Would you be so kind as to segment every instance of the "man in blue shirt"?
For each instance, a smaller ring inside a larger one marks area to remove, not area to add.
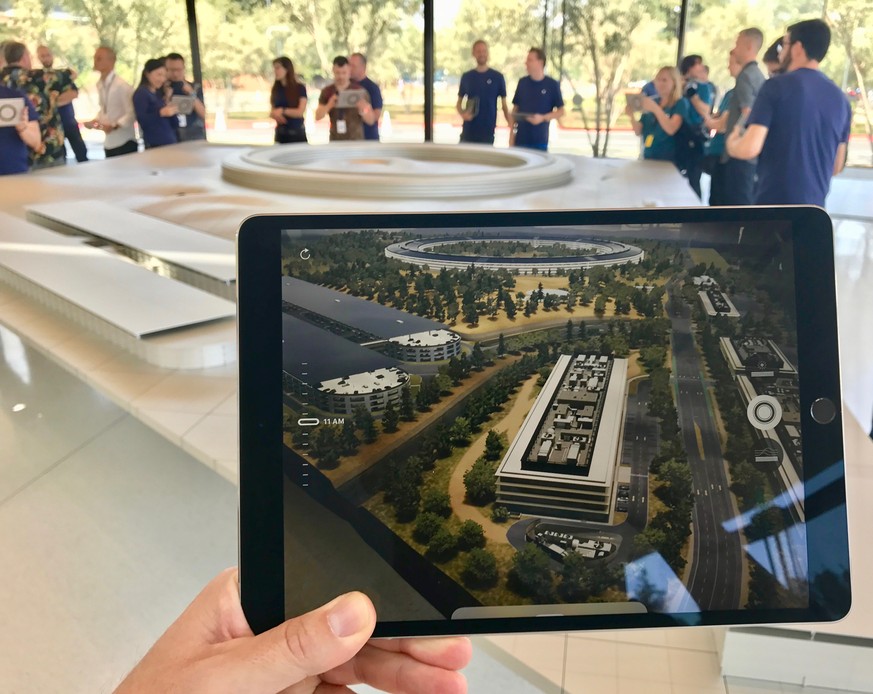
[[[19,90],[0,85],[0,99],[20,99],[23,106],[19,122],[13,123],[8,123],[7,111],[11,113],[12,109],[8,104],[0,111],[0,175],[24,173],[28,172],[30,165],[27,149],[38,150],[43,146],[39,126],[39,115],[26,94]]]
[[[701,197],[700,179],[702,172],[706,131],[703,120],[711,115],[716,93],[707,76],[708,72],[701,55],[689,55],[682,59],[679,69],[685,81],[684,94],[691,106],[686,125],[676,136],[685,139],[677,143],[677,147],[687,147],[683,161],[689,183],[697,195]]]
[[[349,58],[350,73],[352,80],[359,83],[367,92],[370,98],[370,104],[375,116],[374,124],[363,123],[364,140],[380,140],[379,128],[383,107],[383,98],[379,86],[367,76],[367,58],[361,53],[353,53]]]
[[[506,98],[507,94],[504,75],[488,66],[489,54],[488,44],[480,39],[473,44],[472,55],[476,61],[476,68],[463,73],[460,81],[456,109],[463,121],[462,131],[460,141],[472,143],[493,144],[497,117],[497,99],[500,98],[504,116],[508,124],[512,123]]]
[[[831,178],[844,168],[851,123],[851,109],[842,91],[819,70],[819,63],[826,55],[830,42],[830,28],[821,19],[802,21],[790,27],[784,38],[781,59],[786,73],[769,80],[763,84],[753,105],[747,130],[736,127],[725,142],[730,157],[747,160],[758,156],[757,180],[755,195],[755,204],[810,204],[824,206]]]
[[[513,100],[513,109],[512,116],[515,123],[515,130],[510,139],[510,145],[547,151],[550,121],[560,118],[564,115],[564,105],[558,81],[545,75],[546,54],[541,48],[531,48],[526,59],[526,68],[529,75],[519,80]]]

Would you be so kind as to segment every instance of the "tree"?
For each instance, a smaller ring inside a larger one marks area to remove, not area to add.
[[[338,459],[341,448],[340,439],[336,428],[332,426],[322,426],[315,429],[314,433],[310,438],[309,452],[315,457],[321,460],[335,457]]]
[[[690,469],[687,463],[678,462],[673,459],[661,465],[658,476],[665,484],[658,491],[658,495],[668,506],[676,508],[690,503],[692,496],[692,478]]]
[[[540,602],[553,602],[553,579],[548,559],[544,553],[533,544],[529,543],[513,557],[511,569],[509,573],[509,587],[523,597],[532,597]]]
[[[435,534],[428,545],[427,554],[438,562],[444,562],[450,560],[457,554],[458,548],[457,538],[443,525]]]
[[[448,518],[452,512],[451,501],[448,493],[438,490],[430,490],[422,496],[422,511],[426,513],[431,513],[444,518]]]
[[[836,39],[842,45],[854,73],[859,90],[858,98],[862,107],[868,141],[871,149],[871,162],[873,162],[873,111],[869,97],[866,76],[868,70],[873,69],[873,13],[873,5],[867,0],[832,0],[827,17]]]
[[[563,565],[561,575],[561,581],[558,587],[558,593],[564,601],[585,603],[592,594],[591,581],[592,572],[588,565],[588,561],[580,554],[572,552],[563,558]]]
[[[493,461],[500,459],[503,454],[504,449],[504,445],[500,435],[492,429],[488,433],[486,437],[484,456],[486,460]]]
[[[485,364],[486,360],[479,341],[474,346],[472,351],[471,358],[472,368],[477,371],[481,371]]]
[[[486,589],[496,585],[499,577],[496,558],[492,553],[484,549],[473,549],[466,557],[461,573],[462,580],[467,587],[475,589]]]
[[[503,523],[509,520],[510,516],[509,510],[504,506],[500,505],[496,505],[492,508],[491,517],[491,521],[498,523]]]
[[[504,335],[503,333],[500,333],[498,338],[497,353],[500,357],[501,356],[505,355],[506,351],[506,345]]]
[[[356,429],[353,417],[346,417],[343,422],[342,428],[340,436],[341,442],[342,454],[348,456],[353,455],[357,450],[359,443],[356,433]]]
[[[332,57],[336,55],[345,55],[351,50],[357,50],[367,55],[378,52],[389,36],[397,36],[400,32],[400,19],[411,15],[420,7],[419,3],[409,0],[321,0],[315,3],[308,0],[281,0],[280,6],[284,8],[285,21],[304,30],[318,57],[321,74],[329,74]]]
[[[378,433],[375,425],[375,421],[371,412],[366,407],[360,406],[354,410],[354,418],[356,427],[360,429],[362,433],[362,438],[365,443],[371,443],[376,440]]]
[[[423,544],[428,544],[443,526],[444,522],[443,518],[436,514],[428,512],[423,512],[418,518],[413,532],[413,536],[415,540]]]
[[[605,157],[608,149],[610,131],[614,121],[613,109],[616,96],[624,86],[628,60],[634,45],[633,34],[644,18],[647,1],[616,4],[610,0],[574,0],[566,4],[567,37],[571,37],[571,53],[588,58],[591,78],[595,92],[595,108],[594,137],[587,133],[594,157]]]
[[[472,520],[466,520],[461,525],[458,532],[458,546],[462,551],[485,547],[486,541],[483,527],[478,523]]]
[[[414,456],[409,458],[395,461],[388,469],[385,479],[385,488],[386,500],[393,504],[398,520],[402,522],[406,522],[413,519],[418,513],[420,498],[422,467],[421,460]]]
[[[382,428],[384,432],[391,433],[397,431],[399,420],[399,414],[393,402],[389,402],[383,415],[382,422]]]
[[[410,387],[408,385],[402,388],[399,414],[401,419],[405,421],[411,421],[415,420],[414,405]]]
[[[570,343],[573,339],[574,328],[573,327],[572,321],[568,319],[566,326],[566,341]]]
[[[464,475],[464,483],[466,491],[466,496],[469,502],[478,505],[484,505],[493,501],[496,496],[496,478],[492,465],[483,459],[478,459]]]
[[[509,320],[514,320],[517,313],[517,307],[515,302],[512,298],[508,292],[507,292],[505,296],[504,305],[504,310],[506,315]]]
[[[603,294],[598,294],[595,300],[595,305],[594,310],[597,315],[602,317],[605,312],[607,300]]]
[[[462,417],[456,417],[449,431],[449,437],[452,444],[456,446],[467,444],[472,434],[471,427],[469,419]]]

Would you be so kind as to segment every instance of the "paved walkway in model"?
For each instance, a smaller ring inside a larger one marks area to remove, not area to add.
[[[478,507],[465,502],[465,488],[463,480],[464,475],[484,453],[488,429],[492,428],[499,434],[507,433],[510,443],[521,426],[530,409],[532,396],[539,374],[535,374],[523,383],[516,396],[510,409],[502,419],[487,428],[469,447],[456,466],[449,483],[449,493],[454,513],[463,521],[472,520],[483,526],[486,537],[490,540],[502,543],[507,542],[508,525],[495,523],[485,516]]]

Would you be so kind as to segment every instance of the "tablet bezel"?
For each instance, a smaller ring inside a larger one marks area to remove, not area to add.
[[[808,566],[828,570],[849,567],[845,513],[845,488],[832,224],[826,212],[814,206],[787,207],[642,209],[629,210],[441,213],[261,215],[245,219],[238,234],[238,302],[240,446],[239,484],[240,578],[243,609],[256,634],[285,620],[282,467],[282,426],[281,349],[281,230],[296,229],[305,232],[326,229],[546,226],[691,223],[790,222],[793,232],[797,318],[798,362],[804,454],[804,484],[827,469],[827,486],[805,499]],[[700,625],[720,625],[834,621],[846,615],[851,603],[850,591],[824,602],[813,592],[810,574],[810,608],[716,611],[674,614],[638,614],[387,622],[377,624],[375,636],[408,636]],[[836,417],[829,424],[815,424],[808,407],[820,397],[828,397],[836,406]],[[838,527],[812,522],[827,512],[842,507]],[[835,533],[844,541],[834,542]]]

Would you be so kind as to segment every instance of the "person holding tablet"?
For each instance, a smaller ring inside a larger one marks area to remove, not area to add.
[[[330,141],[364,140],[364,124],[373,125],[377,122],[377,115],[369,101],[369,98],[361,85],[351,79],[351,72],[348,59],[344,56],[338,56],[334,58],[332,67],[334,82],[321,91],[315,115],[315,120],[321,120],[328,115],[330,120]],[[345,106],[340,101],[340,93],[349,90],[358,90],[363,92],[365,98],[358,99],[354,107]]]
[[[146,149],[178,143],[178,139],[175,127],[178,110],[176,104],[168,103],[163,88],[168,77],[163,57],[146,60],[139,85],[133,95],[133,104]]]
[[[690,106],[688,102],[682,95],[682,77],[675,67],[665,66],[658,71],[655,80],[655,84],[659,97],[658,101],[646,96],[642,97],[641,104],[643,113],[637,121],[629,103],[625,111],[630,117],[634,132],[643,138],[643,159],[676,162],[676,145],[674,136],[688,117]]]
[[[497,113],[497,102],[499,98],[506,122],[511,126],[512,120],[506,100],[507,92],[503,74],[488,66],[489,50],[488,43],[479,38],[472,46],[472,54],[476,62],[476,67],[464,73],[460,79],[456,109],[463,122],[460,142],[494,144]]]
[[[296,694],[320,694],[349,692],[348,685],[363,683],[378,689],[399,694],[463,694],[466,690],[465,678],[458,671],[469,663],[472,648],[467,638],[442,638],[369,640],[377,621],[372,601],[361,593],[348,593],[311,612],[285,622],[255,637],[241,608],[237,569],[227,569],[212,580],[167,630],[117,688],[114,694],[143,694],[147,692],[183,691],[189,694],[274,694],[280,691],[292,691]]]

